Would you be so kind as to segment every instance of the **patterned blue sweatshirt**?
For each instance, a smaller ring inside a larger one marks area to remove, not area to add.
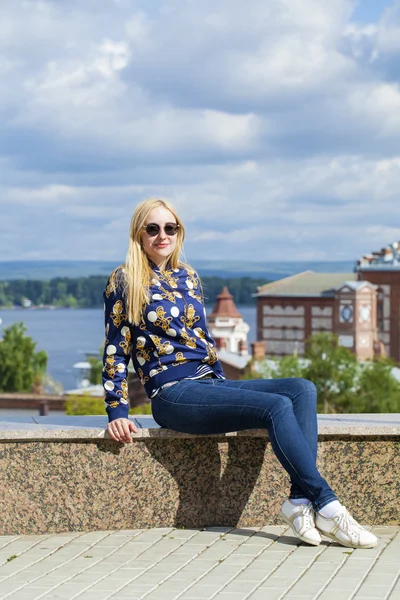
[[[140,324],[136,326],[127,321],[124,296],[121,285],[108,283],[104,292],[106,337],[103,361],[103,383],[106,393],[105,402],[109,421],[122,417],[127,417],[129,408],[127,376],[128,364],[131,358],[136,372],[142,383],[149,398],[164,384],[185,378],[194,378],[204,365],[218,377],[223,377],[223,372],[211,337],[206,327],[206,312],[202,300],[199,280],[194,270],[183,268],[171,269],[161,272],[156,265],[152,265],[154,275],[150,287],[150,302],[143,311]]]

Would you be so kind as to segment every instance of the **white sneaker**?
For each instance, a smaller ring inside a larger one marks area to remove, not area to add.
[[[342,545],[351,548],[372,548],[376,546],[378,542],[378,538],[373,534],[365,529],[352,517],[344,506],[340,506],[342,507],[334,514],[332,518],[328,519],[322,516],[318,512],[316,515],[316,526],[321,533]]]
[[[311,504],[294,504],[288,498],[283,504],[281,508],[280,515],[285,522],[292,528],[294,534],[303,541],[309,544],[317,546],[322,542],[321,537],[315,526],[314,511]]]

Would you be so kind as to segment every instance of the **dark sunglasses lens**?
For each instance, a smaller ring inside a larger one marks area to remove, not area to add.
[[[148,224],[145,229],[147,234],[152,237],[158,235],[160,228],[158,224],[155,224],[151,223],[153,224]]]
[[[155,223],[151,223],[147,225],[146,224],[145,229],[147,234],[151,237],[157,236],[159,234],[160,230],[161,229],[159,225]],[[179,225],[175,223],[167,223],[164,228],[163,228],[167,236],[168,235],[175,235],[179,229]]]
[[[175,223],[167,223],[164,229],[166,234],[169,235],[175,235],[177,232],[179,228],[179,225]]]

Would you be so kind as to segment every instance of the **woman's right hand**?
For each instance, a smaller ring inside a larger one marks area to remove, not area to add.
[[[134,424],[130,419],[126,418],[117,418],[108,424],[107,430],[111,438],[115,441],[125,443],[132,443],[131,432],[136,433],[137,430]]]

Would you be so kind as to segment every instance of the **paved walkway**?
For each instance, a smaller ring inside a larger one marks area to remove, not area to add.
[[[0,536],[0,597],[15,600],[61,599],[100,600],[112,598],[122,600],[193,600],[198,599],[215,600],[301,600],[400,599],[400,527],[376,527],[372,529],[380,538],[379,546],[371,550],[353,550],[325,541],[318,547],[307,546],[292,536],[287,526],[268,526],[261,529],[208,528],[204,530],[161,529],[75,533],[34,536]]]

